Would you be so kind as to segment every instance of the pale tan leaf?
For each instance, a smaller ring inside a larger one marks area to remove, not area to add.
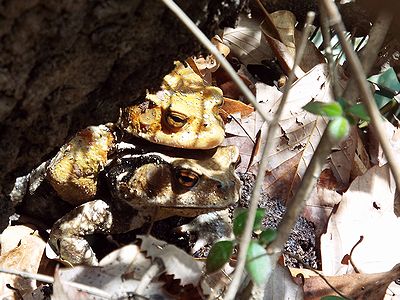
[[[225,28],[223,38],[224,43],[229,46],[233,54],[244,64],[260,64],[262,60],[274,59],[274,55],[259,27],[260,23],[255,19],[250,19],[246,14],[241,14],[236,28]]]
[[[284,299],[299,300],[303,299],[303,291],[301,287],[294,282],[290,272],[287,267],[284,267],[279,264],[277,264],[265,288],[264,296],[263,300],[271,300],[275,299],[276,295],[279,295],[280,299]]]
[[[289,93],[279,124],[281,131],[272,139],[276,146],[269,155],[265,185],[264,183],[265,190],[270,196],[274,197],[278,196],[285,201],[291,197],[307,166],[312,156],[324,130],[327,124],[327,119],[309,113],[301,108],[312,100],[325,102],[329,102],[333,100],[327,79],[327,70],[325,64],[319,64],[302,78],[296,81]],[[281,99],[277,99],[271,106],[271,114],[275,113]],[[265,141],[265,135],[267,131],[267,124],[264,124],[262,130],[263,141]],[[261,157],[260,153],[255,162],[259,161]],[[257,94],[257,98],[263,96]]]
[[[355,137],[356,131],[353,127],[348,137],[340,143],[338,149],[334,149],[330,156],[330,168],[335,175],[335,176],[341,183],[343,189],[347,188],[350,179],[350,175],[352,167],[352,163],[354,159],[357,140]]]
[[[264,122],[261,116],[257,112],[253,112],[247,117],[242,118],[241,114],[235,113],[233,115],[233,119],[225,125],[226,137],[222,145],[236,145],[239,149],[241,157],[241,161],[237,170],[239,172],[245,172],[248,168],[251,159],[251,155],[255,146],[256,138]],[[282,94],[276,87],[272,87],[262,83],[256,83],[256,89],[257,99],[261,108],[265,111],[271,111],[271,107],[279,98]]]
[[[270,15],[273,22],[279,34],[280,39],[279,40],[271,34],[271,30],[269,22],[263,21],[260,26],[272,50],[275,54],[283,70],[288,74],[292,68],[296,51],[296,46],[300,42],[302,34],[295,27],[296,20],[294,15],[288,11],[276,11]],[[302,77],[306,71],[307,72],[317,65],[326,61],[324,57],[311,41],[307,40],[304,54],[302,60],[299,65],[295,70],[295,74],[297,78]]]
[[[192,256],[188,255],[187,253],[173,245],[171,245],[163,241],[155,239],[154,237],[141,235],[137,237],[142,240],[141,249],[147,253],[147,255],[153,258],[158,257],[163,261],[167,273],[173,275],[175,279],[180,279],[182,285],[192,284],[196,286],[200,281],[202,274],[200,263],[195,261]]]
[[[45,242],[42,240],[37,231],[25,226],[10,226],[2,233],[2,252],[0,258],[0,265],[2,268],[28,272],[31,273],[36,274],[39,268],[45,245]],[[6,284],[18,289],[21,295],[32,292],[36,285],[36,281],[30,279],[22,278],[18,276],[10,275],[2,273],[0,276],[0,295],[4,296],[9,295],[10,299],[14,299],[15,295],[13,291],[7,288]]]
[[[371,162],[380,166],[384,165],[387,161],[385,157],[381,146],[375,132],[373,128],[369,132],[369,137],[368,135],[370,141],[369,146],[369,151],[371,158]],[[384,123],[385,131],[386,136],[389,140],[393,149],[398,153],[400,153],[400,130],[388,121],[385,119]]]
[[[78,266],[73,268],[60,270],[59,275],[64,291],[67,287],[68,293],[78,293],[80,291],[65,282],[74,282],[100,289],[106,292],[116,298],[124,298],[129,293],[135,291],[145,273],[151,265],[151,260],[144,255],[139,247],[135,245],[128,245],[112,252],[101,260],[99,266],[94,267],[90,266]],[[162,289],[163,282],[158,282],[152,281],[145,290],[142,296],[147,297],[158,295],[161,299],[170,299]],[[76,295],[72,294],[71,299],[75,299]]]
[[[280,11],[276,11],[270,14],[272,20],[279,34],[282,43],[286,46],[288,51],[293,58],[296,52],[295,38],[294,35],[295,29],[296,19],[295,15],[291,12],[286,10],[282,10]]]
[[[400,261],[400,238],[398,234],[400,227],[400,221],[394,213],[393,208],[395,189],[395,184],[390,175],[389,169],[386,165],[381,167],[375,166],[370,169],[363,175],[355,179],[351,184],[347,192],[343,194],[339,207],[329,220],[327,231],[321,238],[321,252],[323,269],[326,275],[342,274],[353,268],[349,265],[345,265],[340,262],[347,255],[363,235],[363,241],[354,248],[352,259],[355,265],[361,272],[370,273],[387,271]]]

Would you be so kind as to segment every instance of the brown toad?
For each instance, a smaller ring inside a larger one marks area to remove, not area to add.
[[[176,66],[174,70],[164,78],[162,90],[153,95],[148,93],[146,97],[147,101],[141,105],[132,106],[122,110],[121,117],[119,123],[123,129],[133,135],[138,136],[155,143],[174,147],[190,149],[211,149],[221,144],[224,138],[224,129],[223,122],[218,111],[223,102],[222,91],[217,87],[205,85],[202,78],[198,75],[189,67],[185,67],[182,63],[176,62]]]
[[[160,220],[174,215],[185,216],[195,216],[212,211],[223,209],[237,201],[239,197],[240,183],[234,171],[238,156],[238,149],[234,146],[220,147],[202,154],[202,158],[195,159],[177,155],[171,156],[156,152],[141,154],[128,154],[114,159],[104,172],[109,184],[110,195],[99,193],[101,200],[93,200],[75,208],[55,223],[51,232],[49,243],[63,259],[73,264],[97,264],[97,259],[89,244],[86,240],[86,236],[96,233],[121,233],[140,227],[151,220]]]
[[[74,208],[54,224],[50,237],[50,245],[59,253],[62,258],[74,264],[96,264],[97,260],[85,237],[94,233],[125,232],[138,227],[152,218],[158,220],[174,215],[195,216],[206,212],[223,209],[238,200],[240,184],[234,172],[234,166],[238,158],[238,150],[235,146],[217,147],[224,139],[224,130],[222,121],[218,114],[218,109],[223,100],[221,90],[215,87],[205,85],[200,76],[196,75],[190,67],[185,67],[180,63],[176,63],[176,69],[164,78],[163,90],[155,95],[148,94],[146,103],[129,107],[122,110],[120,119],[116,125],[112,124],[93,126],[84,129],[62,147],[55,157],[42,165],[28,175],[17,179],[11,197],[16,202],[33,194],[33,198],[37,205],[26,205],[24,211],[31,214],[36,206],[47,209],[46,198],[52,195],[56,198],[61,198],[67,206],[71,204]],[[109,187],[99,185],[99,177],[105,177]],[[56,218],[56,213],[46,216],[46,212],[41,212],[41,216],[49,219]],[[142,142],[140,138],[165,146]],[[35,201],[35,189],[42,191]],[[199,149],[212,149],[196,151],[176,148]],[[62,203],[63,210],[68,211]]]

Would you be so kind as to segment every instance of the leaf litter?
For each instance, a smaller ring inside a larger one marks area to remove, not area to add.
[[[381,299],[387,294],[387,288],[392,281],[400,277],[398,268],[400,240],[397,234],[400,224],[396,215],[396,205],[398,196],[381,148],[375,141],[373,130],[368,130],[369,147],[365,146],[365,133],[354,129],[346,140],[334,149],[304,211],[304,216],[315,224],[316,234],[321,237],[320,252],[323,272],[329,282],[349,297],[360,299],[370,298]],[[305,112],[302,107],[311,101],[329,102],[334,100],[330,91],[330,80],[321,53],[310,41],[301,69],[295,71],[299,80],[292,86],[282,119],[278,121],[281,131],[275,138],[276,146],[270,157],[263,190],[270,198],[278,198],[287,203],[293,196],[326,126],[328,119]],[[134,292],[144,274],[152,265],[155,259],[161,259],[165,268],[165,272],[185,286],[201,284],[205,296],[223,290],[225,285],[229,284],[228,275],[234,270],[226,265],[224,274],[215,274],[202,281],[203,263],[193,260],[191,256],[174,246],[150,237],[142,236],[142,246],[129,245],[115,251],[103,260],[100,267],[80,267],[56,271],[54,296],[86,299],[78,289],[69,294],[65,282],[74,281],[100,288],[114,295],[127,295]],[[260,19],[241,16],[238,27],[225,29],[222,41],[229,47],[222,45],[220,40],[214,41],[229,59],[237,58],[244,67],[249,64],[262,64],[262,60],[278,58],[283,71],[289,72],[299,35],[294,27],[293,18],[289,12],[280,12],[275,15],[285,17],[277,29],[280,35],[286,36],[283,42],[272,37],[265,26],[260,28]],[[228,82],[223,80],[215,60],[211,57],[191,59],[206,82],[219,82],[226,94],[235,95],[232,99],[227,99],[221,115],[227,123],[225,144],[234,144],[239,147],[242,158],[238,171],[255,173],[261,154],[253,149],[261,140],[260,150],[265,139],[267,125],[252,107],[239,101],[241,97]],[[30,234],[15,235],[17,242],[8,247],[5,242],[12,238],[5,232],[2,236],[2,250],[0,261],[3,267],[20,269],[34,273],[38,272],[39,264],[29,264],[28,257],[39,263],[44,247],[43,241],[29,229]],[[317,299],[335,293],[320,277],[314,276],[304,278],[303,287],[294,283],[286,268],[278,265],[277,270],[265,291],[288,295],[294,299],[302,299],[303,289],[305,299]],[[263,109],[274,115],[282,94],[277,88],[255,81],[249,74],[241,73],[242,78],[251,88],[254,84],[257,99]],[[157,295],[166,299],[177,299],[166,294],[158,277],[147,286],[144,296]],[[396,152],[400,150],[398,128],[386,122],[387,134]],[[34,292],[35,284],[29,280],[13,286],[26,293]],[[1,277],[3,281],[12,282],[10,277]],[[8,230],[18,230],[10,226]]]

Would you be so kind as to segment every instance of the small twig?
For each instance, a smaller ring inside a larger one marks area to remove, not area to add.
[[[360,239],[358,241],[352,248],[349,255],[349,260],[354,269],[355,273],[360,273],[358,269],[354,263],[352,259],[352,256],[355,249],[363,240],[364,237],[362,236],[360,236]]]
[[[240,248],[238,256],[238,262],[235,271],[233,275],[233,279],[224,298],[226,300],[234,299],[240,284],[246,260],[247,251],[252,235],[252,229],[256,213],[258,203],[258,199],[260,194],[263,181],[267,167],[269,154],[275,145],[273,139],[279,131],[279,121],[290,89],[295,79],[294,71],[302,59],[311,27],[313,21],[316,13],[309,12],[307,18],[301,41],[297,48],[293,66],[288,78],[279,106],[273,118],[268,127],[267,136],[264,146],[262,157],[259,168],[256,181],[253,189],[245,227],[240,243]]]
[[[34,274],[27,272],[2,268],[0,268],[0,272],[3,273],[15,275],[25,278],[35,280],[41,281],[47,283],[53,284],[54,282],[54,278],[50,276],[39,274]],[[80,290],[96,296],[102,297],[107,299],[111,299],[111,295],[108,293],[100,289],[82,284],[74,282],[68,281],[63,281],[63,283]]]
[[[262,10],[265,17],[265,21],[268,25],[268,26],[271,31],[272,32],[269,32],[273,38],[274,38],[277,40],[282,42],[282,39],[280,35],[278,30],[277,30],[275,25],[270,15],[260,0],[256,0],[256,4],[257,3],[259,8]]]
[[[392,148],[389,140],[386,135],[384,126],[382,121],[382,117],[376,105],[372,94],[369,88],[363,68],[357,56],[351,46],[346,39],[344,33],[345,29],[338,10],[335,4],[329,0],[324,0],[323,3],[325,6],[327,14],[330,18],[331,23],[337,34],[350,66],[352,70],[352,75],[355,79],[359,87],[362,101],[365,105],[368,111],[373,126],[377,133],[378,138],[393,175],[396,184],[397,190],[400,190],[400,168],[396,167],[399,163]]]
[[[336,64],[333,57],[333,53],[331,43],[331,37],[328,19],[327,19],[325,11],[321,3],[322,0],[319,0],[320,14],[320,20],[322,36],[323,36],[323,41],[325,49],[325,55],[328,61],[329,74],[331,78],[331,83],[334,99],[338,99],[338,97],[341,93],[338,84],[336,68]]]
[[[267,114],[258,104],[255,97],[242,80],[236,73],[236,72],[225,58],[196,25],[193,22],[172,0],[161,0],[181,21],[193,34],[203,45],[206,48],[213,54],[216,59],[228,74],[238,87],[245,97],[257,110],[264,120],[268,120],[269,118]]]

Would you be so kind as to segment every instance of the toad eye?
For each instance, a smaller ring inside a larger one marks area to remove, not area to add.
[[[176,171],[176,177],[179,184],[187,188],[190,188],[195,186],[199,179],[199,175],[196,173],[190,170],[184,169],[180,169]]]
[[[170,111],[169,110],[166,114],[166,120],[167,124],[173,128],[180,128],[184,126],[187,122],[187,118],[184,114],[176,112]]]

